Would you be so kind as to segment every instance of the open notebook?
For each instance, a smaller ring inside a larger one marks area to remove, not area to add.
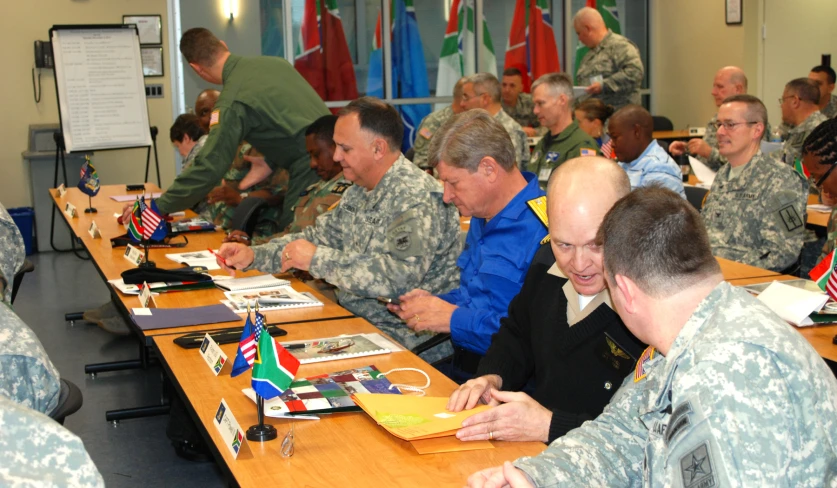
[[[323,306],[323,303],[312,295],[298,292],[288,285],[242,291],[228,291],[224,293],[227,299],[221,301],[236,313],[247,313],[248,304],[252,309],[258,303],[260,311],[265,311],[306,307]]]

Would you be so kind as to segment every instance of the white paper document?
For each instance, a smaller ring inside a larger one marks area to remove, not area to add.
[[[699,160],[690,155],[688,159],[694,174],[701,183],[700,187],[710,188],[715,179],[716,172],[711,169]]]
[[[797,326],[810,326],[815,324],[809,317],[812,313],[820,311],[827,302],[829,297],[823,293],[818,293],[786,285],[779,281],[773,281],[757,298],[783,319]]]
[[[117,202],[132,202],[141,197],[142,197],[142,194],[132,194],[128,195],[114,195],[109,198]],[[162,192],[155,192],[151,193],[145,193],[146,198],[159,198],[162,194]]]
[[[806,206],[809,211],[813,211],[825,213],[829,213],[832,211],[832,207],[829,206],[824,204],[810,204]]]

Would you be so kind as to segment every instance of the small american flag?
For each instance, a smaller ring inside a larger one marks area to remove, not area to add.
[[[601,148],[601,152],[605,158],[612,159],[613,159],[612,150],[612,140],[608,140]]]
[[[649,346],[643,353],[637,362],[635,372],[634,383],[638,382],[643,379],[646,375],[645,364],[649,361],[654,358],[655,349],[653,346]]]
[[[160,216],[144,203],[144,199],[140,199],[140,203],[142,230],[142,235],[145,240],[150,239],[162,220]]]
[[[209,125],[211,127],[219,123],[220,121],[220,109],[215,109],[211,114]]]
[[[262,332],[265,328],[265,316],[257,311],[255,314],[255,332],[254,330],[255,342],[258,343],[260,336]]]

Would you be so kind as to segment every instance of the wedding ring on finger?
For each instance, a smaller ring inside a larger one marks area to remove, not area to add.
[[[494,436],[493,431],[489,431],[488,436],[488,440],[494,440]]]

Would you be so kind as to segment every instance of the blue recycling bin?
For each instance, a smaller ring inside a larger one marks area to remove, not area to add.
[[[21,233],[22,234],[25,246],[25,252],[27,256],[32,254],[36,251],[33,249],[34,235],[34,217],[35,215],[33,207],[19,207],[17,208],[7,209]]]

